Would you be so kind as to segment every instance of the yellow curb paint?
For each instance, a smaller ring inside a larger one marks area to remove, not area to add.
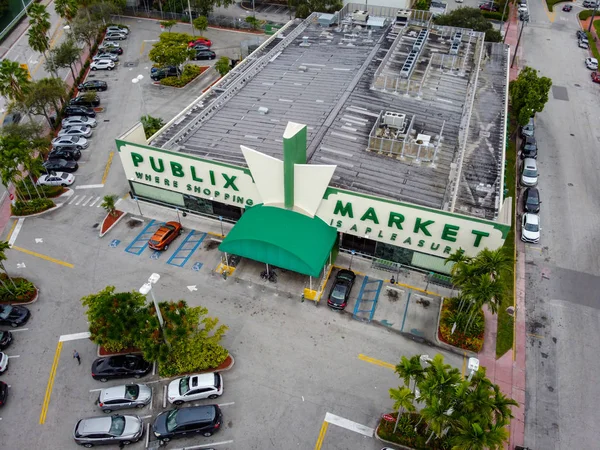
[[[544,339],[544,336],[532,333],[527,333],[528,336],[534,337],[540,339]]]
[[[463,362],[462,364],[461,375],[464,380],[465,377],[466,367],[467,363],[467,359],[466,352],[463,352]]]
[[[315,445],[315,450],[320,450],[323,444],[324,439],[328,428],[328,422],[324,421],[320,430],[320,432],[317,441]]]
[[[10,239],[14,231],[18,221],[16,220],[14,220],[9,232],[6,238],[6,241],[10,241]]]
[[[361,360],[366,362],[384,367],[391,369],[395,369],[396,366],[393,364],[373,358],[367,356],[363,354],[359,354],[358,357]]]
[[[556,17],[556,12],[554,11],[550,12],[545,1],[542,2],[542,3],[547,16],[548,16],[549,21],[552,23],[555,21]],[[558,6],[558,4],[555,4],[553,8]]]
[[[145,43],[143,40],[140,51],[140,56],[143,56],[144,51],[145,47]]]
[[[232,276],[236,269],[236,267],[229,266],[225,264],[221,263],[219,263],[219,264],[215,270],[216,273],[222,274],[223,272],[227,272],[227,276]]]
[[[31,251],[20,247],[13,246],[11,249],[43,259],[69,268],[74,268],[74,265],[48,256]]]
[[[105,184],[111,165],[114,155],[114,151],[109,152],[109,156],[103,175],[101,184]]]
[[[213,233],[215,232],[208,231],[207,234],[209,234],[209,235],[221,238],[225,239],[224,238],[228,235],[222,235],[218,233]]]
[[[40,416],[39,423],[44,425],[46,418],[47,412],[50,400],[57,368],[62,348],[62,342],[58,342],[52,366],[50,372],[47,386]]]
[[[316,303],[320,302],[322,296],[332,271],[334,266],[332,265],[331,265],[327,274],[320,288],[319,297],[314,300]]]

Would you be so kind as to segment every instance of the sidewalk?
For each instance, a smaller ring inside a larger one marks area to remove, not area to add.
[[[496,360],[496,343],[497,317],[486,308],[484,312],[486,324],[484,346],[478,357],[482,366],[486,367],[487,375],[491,381],[499,386],[504,394],[516,400],[521,406],[512,409],[514,417],[511,421],[509,427],[509,444],[504,448],[513,449],[518,445],[523,446],[524,442],[525,425],[524,421],[525,405],[526,367],[525,354],[525,277],[524,244],[516,238],[517,259],[515,268],[516,276],[515,296],[516,309],[515,341],[512,349]],[[511,4],[510,20],[506,22],[507,29],[505,43],[511,47],[509,66],[513,58],[521,25],[518,22],[516,8]],[[521,65],[524,42],[522,35],[514,65],[510,70],[509,80],[514,80],[518,75]]]

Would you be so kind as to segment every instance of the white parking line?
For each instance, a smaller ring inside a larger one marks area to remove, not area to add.
[[[327,412],[325,417],[325,421],[332,424],[339,426],[358,433],[368,437],[373,437],[374,429],[370,428],[358,423],[349,420],[333,414]]]
[[[95,199],[92,203],[91,202],[89,206],[92,207],[101,199],[101,197],[97,197],[96,200]],[[99,204],[98,206],[100,206]]]
[[[150,424],[147,424],[147,428],[146,439],[145,447],[148,448],[149,443],[150,429]]]
[[[10,359],[11,358],[18,358],[21,356],[19,355],[12,355],[7,357]]]
[[[74,203],[80,196],[79,195],[75,195],[72,199],[68,204],[70,205]]]
[[[85,201],[82,205],[83,206],[87,206],[87,205],[93,198],[93,196],[89,196],[91,197]]]
[[[153,416],[151,415],[146,415],[144,416],[140,416],[141,419],[147,419]]]
[[[92,389],[88,391],[90,392],[95,392],[103,390],[101,389],[103,388],[100,388],[96,389]]]
[[[79,201],[74,204],[77,206],[81,205],[79,204],[88,196],[82,196],[82,197]]]
[[[59,337],[59,342],[63,342],[70,341],[74,340],[87,339],[91,336],[90,332],[83,332],[79,333],[76,333],[67,335],[63,335]]]
[[[234,405],[236,403],[234,402],[230,402],[226,403],[218,404],[219,407],[228,406]]]
[[[92,185],[86,185],[76,186],[75,189],[88,189],[103,188],[104,186],[104,184],[96,184]]]
[[[154,391],[152,387],[151,388],[151,397],[150,410],[152,410],[153,403],[154,397]]]
[[[230,444],[234,442],[233,440],[228,440],[230,441],[224,441],[212,443],[208,443],[194,446],[188,446],[184,448],[176,448],[171,450],[187,450],[204,449],[211,448],[209,447],[221,445]]]
[[[20,218],[17,222],[16,226],[11,235],[9,242],[8,242],[10,246],[13,246],[22,227],[24,220],[24,218]]]
[[[22,331],[26,331],[30,329],[26,328],[18,328],[16,329],[11,329],[11,333]]]
[[[166,408],[166,404],[167,390],[167,385],[163,386],[163,408]]]
[[[159,380],[150,381],[145,383],[146,384],[152,384],[157,383],[163,381],[163,379],[159,379]]]

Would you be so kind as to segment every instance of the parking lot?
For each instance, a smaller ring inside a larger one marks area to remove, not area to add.
[[[63,206],[54,212],[25,220],[11,232],[14,247],[6,253],[9,259],[5,264],[10,274],[25,276],[41,289],[38,301],[29,306],[33,316],[24,328],[14,331],[14,342],[7,350],[11,364],[2,379],[10,385],[8,402],[0,411],[4,449],[36,448],[54,450],[78,448],[71,435],[79,418],[102,415],[95,403],[100,388],[133,382],[127,379],[102,383],[91,379],[90,368],[98,349],[86,337],[88,326],[80,298],[112,284],[119,291],[138,290],[153,271],[162,275],[154,290],[158,301],[184,299],[192,306],[201,305],[230,328],[222,342],[235,358],[235,366],[223,374],[225,392],[216,402],[222,405],[224,427],[210,438],[200,437],[169,442],[168,448],[213,446],[220,449],[313,448],[320,438],[322,448],[382,448],[375,440],[356,431],[354,424],[373,429],[380,414],[391,409],[388,389],[402,383],[392,369],[401,356],[433,351],[380,327],[373,327],[294,297],[282,296],[267,284],[236,282],[235,278],[225,280],[214,272],[221,254],[203,248],[209,231],[190,226],[182,219],[185,231],[163,254],[146,248],[148,235],[161,221],[176,220],[175,210],[161,218],[138,217],[142,221],[126,218],[103,239],[98,238],[98,227],[106,213],[99,205],[104,194],[125,195],[128,189],[115,150],[114,138],[135,124],[143,112],[169,120],[204,89],[202,79],[182,91],[150,84],[147,51],[159,32],[156,22],[129,20],[130,38],[121,42],[125,50],[117,70],[92,74],[110,83],[108,91],[100,93],[102,111],[89,149],[84,150],[73,193],[62,200]],[[151,374],[138,381],[153,387],[154,400],[147,408],[122,412],[143,416],[146,426],[164,409],[163,392],[168,381]],[[210,30],[205,34],[218,45],[230,48],[249,37],[244,34]],[[461,367],[462,357],[442,352],[451,365]],[[137,74],[145,75],[140,88],[130,82]],[[146,448],[146,435],[130,448]],[[72,357],[75,349],[81,357],[81,365]],[[352,295],[359,295],[359,280]],[[326,417],[331,421],[323,433]],[[206,405],[214,401],[204,400],[197,403]]]

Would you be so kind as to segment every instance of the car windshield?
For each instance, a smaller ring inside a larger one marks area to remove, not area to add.
[[[166,425],[166,427],[169,432],[172,432],[177,426],[177,414],[178,410],[176,409],[171,411],[167,414]]]
[[[347,286],[343,284],[337,284],[334,288],[331,297],[340,300],[344,300],[347,290]]]
[[[128,385],[126,386],[125,395],[126,399],[129,399],[133,400],[137,399],[137,398],[139,394],[139,386],[137,385]]]
[[[535,232],[539,231],[539,226],[540,225],[527,222],[526,222],[524,227],[526,231]]]
[[[69,137],[69,139],[70,141],[75,143],[79,141],[79,137],[77,136],[73,136]]]
[[[180,381],[179,385],[179,389],[180,395],[182,395],[186,394],[189,390],[189,377],[183,377]]]
[[[7,306],[2,307],[2,309],[0,312],[0,318],[3,319],[7,319],[12,311],[13,309],[13,307],[9,305],[5,305]]]
[[[525,169],[523,172],[523,176],[533,178],[537,177],[537,170],[533,169]]]
[[[62,173],[61,176],[62,179],[67,179],[69,175],[68,173]]]
[[[123,433],[125,426],[125,420],[124,416],[116,415],[112,417],[111,428],[110,426],[109,434],[115,436],[121,436]]]
[[[154,239],[150,239],[152,240],[149,240],[149,243],[153,245],[158,245],[159,243],[159,241]]]

